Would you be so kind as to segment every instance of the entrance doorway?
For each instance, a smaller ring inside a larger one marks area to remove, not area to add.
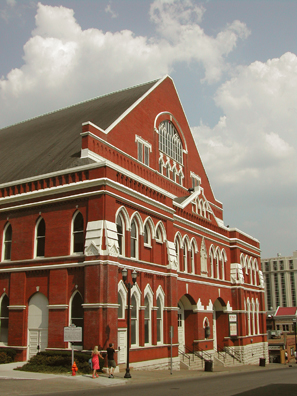
[[[126,362],[127,356],[127,331],[124,327],[123,329],[118,329],[118,355],[117,353],[118,360],[118,364],[121,364]]]
[[[38,292],[32,296],[29,302],[28,317],[28,359],[29,359],[36,354],[41,351],[43,351],[47,348],[48,344],[48,300],[43,294]]]
[[[184,307],[182,303],[180,301],[178,304],[178,337],[179,349],[183,352],[185,352],[185,332],[184,313]]]
[[[225,303],[224,302],[221,298],[218,298],[215,302],[213,306],[213,331],[214,345],[214,349],[223,349],[224,345],[225,337],[228,337],[229,333],[229,329],[228,316],[224,311],[226,307]]]

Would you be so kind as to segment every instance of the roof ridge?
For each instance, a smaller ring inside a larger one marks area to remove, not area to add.
[[[149,84],[154,83],[162,79],[163,78],[158,78],[147,82],[135,85],[131,87],[124,88],[116,91],[111,92],[95,97],[91,99],[88,99],[84,101],[78,102],[74,104],[63,107],[59,109],[48,112],[28,119],[0,128],[0,132],[5,129],[31,121],[48,115],[56,113],[63,110],[69,109],[76,106],[93,101],[97,99],[102,98],[118,93],[126,91],[140,87]]]

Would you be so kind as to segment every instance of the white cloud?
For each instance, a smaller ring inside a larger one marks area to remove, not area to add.
[[[118,14],[113,11],[111,5],[111,3],[110,3],[106,6],[105,11],[106,13],[111,15],[112,18],[117,18],[118,16]]]
[[[235,190],[248,197],[262,195],[263,204],[274,201],[274,197],[284,195],[297,189],[297,143],[296,134],[297,120],[296,116],[297,104],[296,94],[297,84],[297,56],[291,53],[287,53],[279,58],[270,60],[265,63],[255,62],[248,66],[238,68],[237,73],[233,78],[221,85],[216,94],[215,99],[217,105],[223,110],[224,115],[213,129],[201,122],[201,126],[193,128],[194,133],[202,159],[213,183],[221,191],[229,189]],[[294,201],[293,193],[290,202]]]
[[[11,70],[6,77],[0,78],[0,117],[2,126],[50,111],[54,109],[131,85],[157,78],[171,72],[176,62],[196,62],[205,68],[205,80],[209,82],[217,81],[227,67],[226,57],[236,46],[238,39],[247,37],[249,33],[244,23],[236,21],[229,25],[215,37],[207,36],[199,25],[205,10],[189,0],[181,1],[177,0],[165,1],[156,0],[151,7],[150,14],[152,21],[156,24],[157,34],[151,38],[134,35],[129,29],[113,33],[91,28],[83,31],[75,19],[73,10],[62,7],[53,7],[38,3],[35,28],[31,37],[24,46],[24,63],[21,68]]]

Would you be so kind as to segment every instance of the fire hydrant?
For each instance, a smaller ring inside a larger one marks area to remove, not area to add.
[[[75,376],[76,375],[76,371],[78,371],[78,369],[76,363],[74,362],[72,366],[72,376]]]

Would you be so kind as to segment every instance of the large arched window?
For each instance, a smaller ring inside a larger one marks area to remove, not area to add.
[[[10,223],[8,223],[4,229],[3,248],[4,253],[3,254],[3,259],[6,260],[11,260],[11,256],[12,238],[12,227]]]
[[[131,257],[136,258],[138,258],[138,228],[135,220],[133,220],[131,224]]]
[[[44,257],[45,253],[45,233],[46,229],[45,222],[43,218],[40,218],[37,223],[36,226],[36,245],[35,256],[38,257]]]
[[[74,325],[77,327],[81,327],[82,329],[82,340],[83,340],[84,324],[84,312],[82,304],[83,304],[83,300],[81,295],[78,291],[73,295],[71,303],[71,309],[70,314],[71,312],[70,321],[69,325]],[[82,345],[82,342],[78,342],[74,344],[78,345]]]
[[[182,143],[178,133],[175,127],[172,122],[166,120],[161,122],[159,126],[159,150],[161,151],[176,161],[182,164],[183,160],[182,154],[183,152]]]
[[[82,215],[79,211],[74,215],[73,222],[73,253],[83,253],[84,251],[84,220]]]
[[[124,256],[125,254],[125,224],[121,214],[120,213],[117,217],[116,223],[117,227],[117,231],[119,250],[119,254]]]
[[[0,306],[0,343],[8,344],[8,332],[9,312],[8,308],[9,304],[9,299],[8,297],[5,293],[0,301],[1,305]]]

